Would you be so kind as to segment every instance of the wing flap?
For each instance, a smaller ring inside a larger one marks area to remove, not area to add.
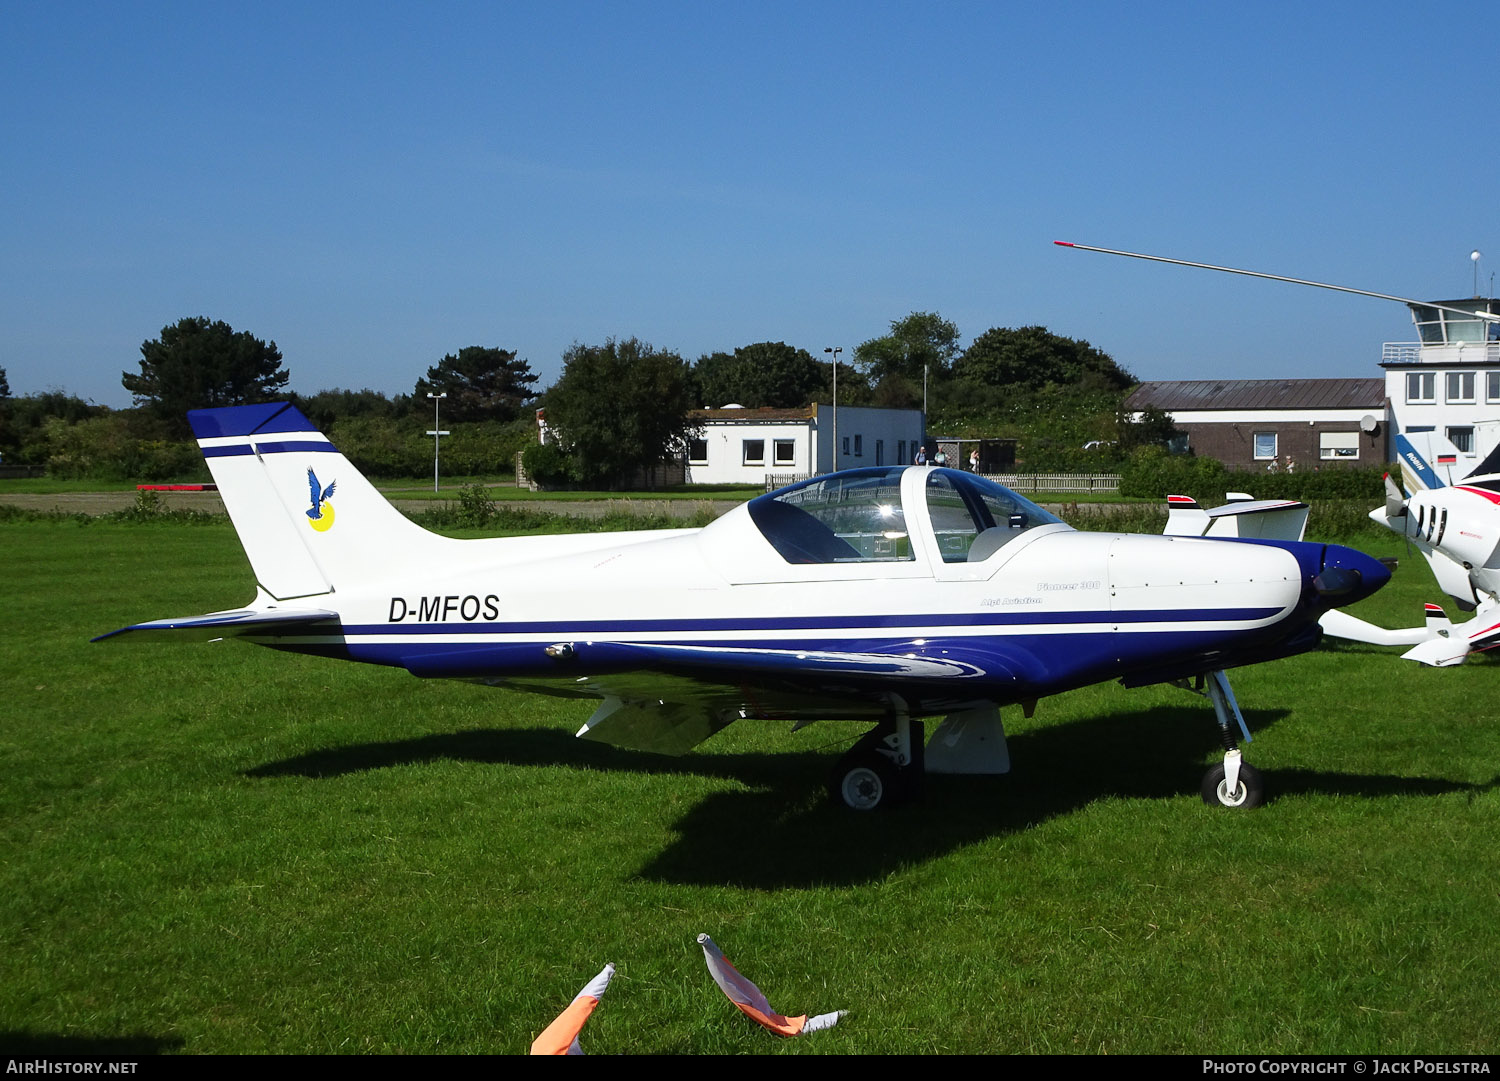
[[[655,700],[647,702],[630,702],[611,696],[606,699],[576,734],[577,737],[606,743],[620,748],[673,755],[683,754],[735,720],[737,715],[730,711],[692,702]]]

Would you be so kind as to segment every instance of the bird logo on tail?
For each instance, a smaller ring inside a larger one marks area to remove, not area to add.
[[[310,508],[305,512],[313,529],[320,532],[326,532],[334,522],[334,506],[329,502],[335,491],[336,481],[330,483],[323,489],[314,471],[310,466],[307,471],[310,490]]]

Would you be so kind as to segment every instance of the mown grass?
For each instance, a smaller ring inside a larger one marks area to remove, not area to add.
[[[1492,720],[1495,664],[1482,656],[1457,669],[1427,670],[1372,647],[1346,645],[1232,673],[1272,800],[1241,814],[1203,806],[1196,788],[1217,747],[1208,703],[1177,689],[1102,686],[1044,701],[1032,720],[1007,711],[1015,773],[1003,778],[933,778],[921,805],[865,818],[827,806],[821,781],[859,725],[737,724],[681,760],[622,752],[572,739],[590,706],[242,646],[89,644],[88,637],[140,619],[223,608],[248,600],[253,583],[229,526],[57,521],[0,523],[12,633],[0,640],[0,673],[9,698],[0,718],[0,1044],[61,1051],[518,1053],[607,960],[620,974],[582,1037],[590,1053],[915,1053],[956,1052],[1485,1053],[1497,1045],[1500,734]],[[851,1010],[832,1031],[782,1042],[744,1021],[709,981],[693,936],[707,930],[784,1012]],[[1384,538],[1366,550],[1404,557],[1396,581],[1360,612],[1389,625],[1412,622],[1435,590],[1426,567]]]

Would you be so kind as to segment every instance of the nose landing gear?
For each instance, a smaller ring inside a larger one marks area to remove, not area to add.
[[[1232,719],[1248,743],[1251,738],[1224,671],[1212,671],[1201,680],[1201,686],[1190,688],[1209,697],[1214,707],[1221,740],[1225,750],[1224,763],[1212,767],[1204,776],[1200,792],[1205,803],[1230,808],[1251,808],[1263,804],[1265,792],[1263,780],[1259,771],[1243,761],[1235,736]]]

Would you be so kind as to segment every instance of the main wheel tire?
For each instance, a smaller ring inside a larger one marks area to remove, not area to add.
[[[1251,808],[1259,806],[1264,802],[1264,783],[1260,772],[1252,766],[1242,763],[1239,769],[1238,785],[1234,793],[1228,790],[1225,768],[1222,763],[1210,769],[1204,777],[1201,788],[1202,798],[1206,804],[1222,806],[1228,808]]]
[[[833,799],[854,811],[869,811],[888,807],[897,802],[897,783],[895,767],[881,755],[873,752],[849,757],[839,764],[831,779],[830,788]]]

